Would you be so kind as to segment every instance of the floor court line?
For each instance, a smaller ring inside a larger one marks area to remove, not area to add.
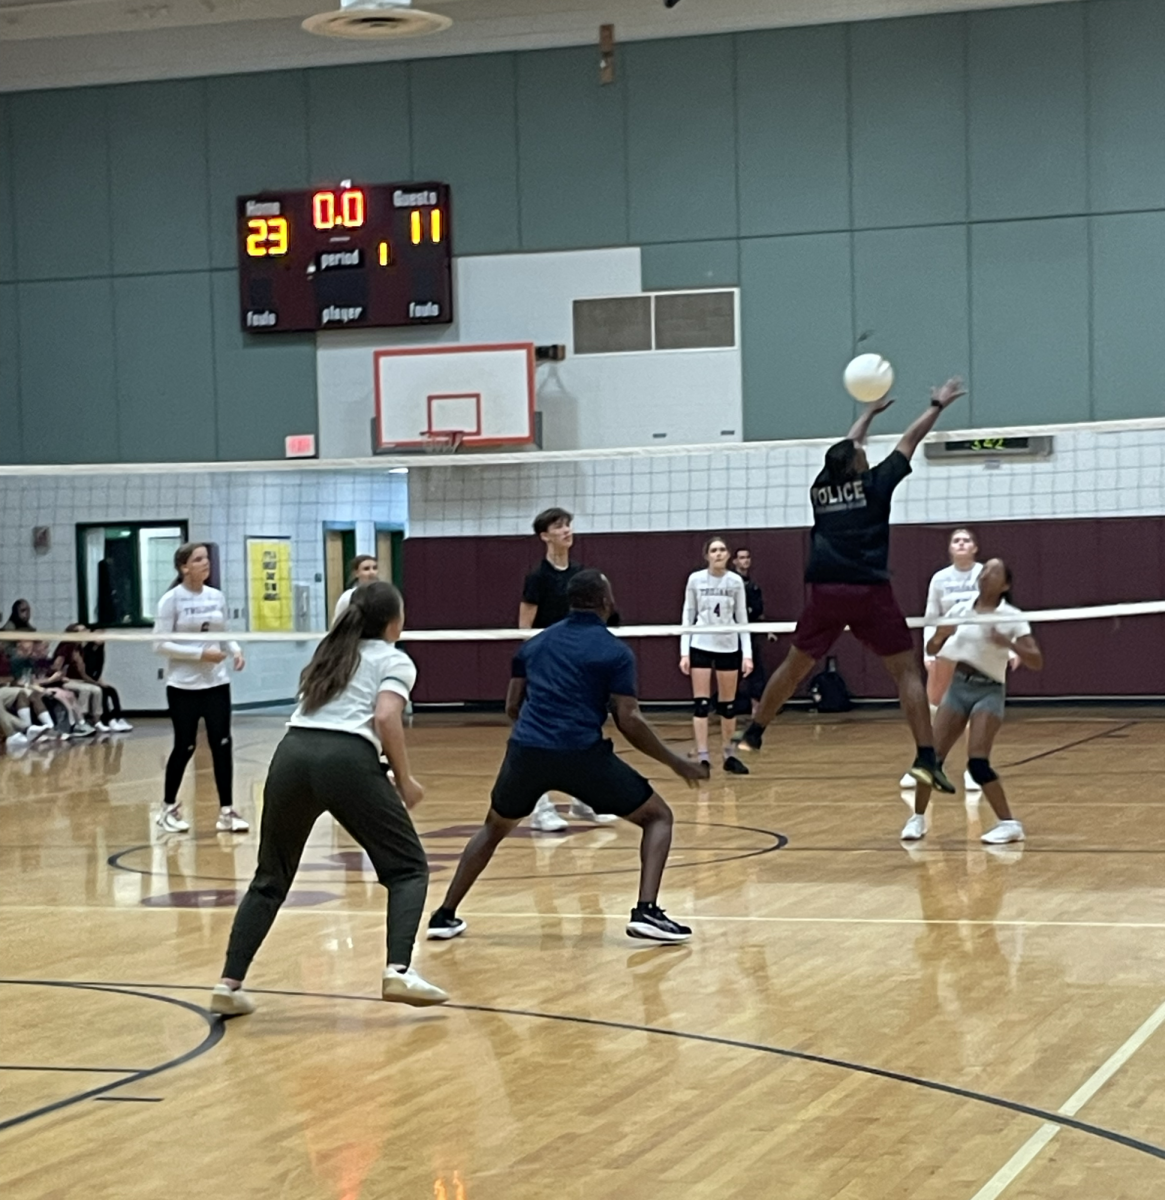
[[[815,917],[810,916],[796,917],[741,915],[708,915],[684,914],[684,920],[696,923],[745,923],[916,926],[964,926],[968,927],[1165,930],[1165,922],[1120,922],[1005,919],[987,920],[964,918],[936,919],[925,918]],[[0,913],[81,913],[92,915],[103,912],[165,914],[192,911],[187,908],[146,906],[136,904],[123,907],[44,905],[0,905]],[[467,919],[532,920],[546,919],[569,920],[601,920],[623,924],[627,918],[619,913],[539,912],[497,912],[477,910],[463,910]],[[383,910],[375,908],[349,910],[322,906],[318,908],[282,908],[279,917],[364,916],[383,921]],[[223,911],[234,911],[233,906],[224,906]]]
[[[1072,1095],[1056,1112],[1068,1117],[1074,1117],[1117,1072],[1165,1021],[1165,1001],[1142,1024]],[[972,1200],[996,1200],[1053,1139],[1062,1127],[1048,1121],[1040,1127],[972,1198]]]

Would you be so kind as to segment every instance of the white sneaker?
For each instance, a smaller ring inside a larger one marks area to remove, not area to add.
[[[925,814],[915,813],[909,818],[900,835],[900,839],[906,841],[915,841],[924,837],[926,833],[926,825]]]
[[[397,1002],[415,1006],[426,1006],[442,1004],[449,1000],[448,994],[440,988],[426,981],[411,966],[404,971],[391,968],[385,968],[382,979],[382,999],[389,1002]]]
[[[917,786],[917,782],[911,774],[908,772],[902,776],[899,782],[899,788],[904,789],[914,790]]]
[[[1021,823],[1015,820],[1005,820],[1000,822],[993,828],[982,835],[980,840],[984,843],[992,845],[1000,845],[1012,842],[1021,842],[1025,840],[1025,835]]]
[[[170,806],[164,806],[156,818],[156,824],[162,829],[167,832],[184,833],[189,831],[190,826],[182,817],[178,805]]]
[[[13,750],[27,748],[30,743],[28,735],[22,732],[15,732],[7,737],[4,744],[10,753]]]
[[[110,730],[116,732],[129,732],[133,729],[132,725],[122,718],[118,718],[109,723]]]
[[[599,813],[590,806],[580,800],[572,798],[569,810],[570,817],[600,825],[609,825],[617,822],[618,818],[613,814]]]
[[[982,786],[974,780],[969,771],[964,771],[964,787],[966,791],[982,791]]]
[[[538,801],[530,820],[531,828],[536,831],[547,832],[562,832],[568,828],[568,823],[559,813],[548,795],[543,795]]]
[[[249,831],[249,824],[235,813],[234,808],[221,808],[216,823],[216,830],[222,832],[240,833]]]
[[[228,985],[220,983],[213,988],[210,1003],[211,1011],[224,1015],[247,1015],[253,1013],[256,1008],[256,1002],[241,988],[232,990]]]
[[[102,721],[97,721],[94,726],[95,730],[99,733],[106,733],[111,731],[109,726]]]

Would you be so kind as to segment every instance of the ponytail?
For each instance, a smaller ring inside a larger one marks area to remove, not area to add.
[[[300,702],[305,715],[315,712],[340,694],[351,682],[360,660],[360,643],[365,640],[381,640],[387,625],[399,619],[403,610],[403,602],[400,592],[391,583],[377,582],[357,589],[348,608],[320,643],[300,679]]]

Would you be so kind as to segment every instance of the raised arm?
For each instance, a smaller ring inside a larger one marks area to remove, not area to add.
[[[898,443],[896,449],[909,460],[925,437],[933,428],[942,412],[957,399],[966,394],[961,380],[955,377],[950,379],[941,387],[932,389],[930,403],[927,409],[905,431]]]
[[[671,769],[676,774],[690,783],[710,778],[710,764],[689,760],[676,754],[665,746],[643,716],[637,699],[633,696],[615,694],[611,698],[611,705],[616,726],[634,748]]]
[[[869,428],[875,416],[887,410],[894,402],[893,398],[888,397],[876,403],[865,405],[861,414],[851,427],[846,438],[860,444],[865,444],[868,434]]]

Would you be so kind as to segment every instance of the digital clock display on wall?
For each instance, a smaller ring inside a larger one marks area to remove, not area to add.
[[[959,438],[948,440],[929,440],[923,444],[925,456],[929,461],[953,461],[969,459],[1028,458],[1045,458],[1051,455],[1053,447],[1053,439],[1051,435],[997,436],[984,435],[971,438]]]
[[[451,323],[453,316],[449,187],[439,183],[356,185],[346,182],[334,187],[239,196],[236,206],[242,329],[253,334]]]

